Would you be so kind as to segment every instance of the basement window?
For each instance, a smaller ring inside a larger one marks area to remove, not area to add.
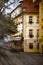
[[[39,37],[39,29],[37,29],[37,37]]]

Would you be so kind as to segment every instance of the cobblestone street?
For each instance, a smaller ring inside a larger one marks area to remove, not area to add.
[[[13,53],[9,51],[5,51],[4,50],[0,51],[0,65],[43,65],[43,55],[41,54],[30,53],[26,53],[22,52]]]

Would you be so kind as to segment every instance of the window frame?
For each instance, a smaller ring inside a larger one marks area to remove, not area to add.
[[[29,49],[33,49],[33,43],[29,43]]]
[[[32,24],[33,23],[32,18],[33,20],[33,16],[29,16],[29,24]]]
[[[37,37],[39,37],[39,29],[37,29]]]
[[[39,16],[37,16],[37,22],[35,23],[39,24]]]
[[[33,29],[31,29],[29,30],[29,36],[30,38],[33,38]],[[31,32],[30,31],[31,31]],[[30,33],[31,33],[31,34]]]

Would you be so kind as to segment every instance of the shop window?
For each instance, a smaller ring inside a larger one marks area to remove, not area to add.
[[[33,49],[33,43],[29,43],[29,48],[32,49]]]
[[[32,20],[32,16],[29,16],[29,23],[32,24],[33,23]]]
[[[32,38],[33,36],[33,30],[29,30],[29,37]]]

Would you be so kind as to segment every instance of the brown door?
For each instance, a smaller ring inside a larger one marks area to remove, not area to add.
[[[42,46],[42,55],[43,53],[43,44]]]

